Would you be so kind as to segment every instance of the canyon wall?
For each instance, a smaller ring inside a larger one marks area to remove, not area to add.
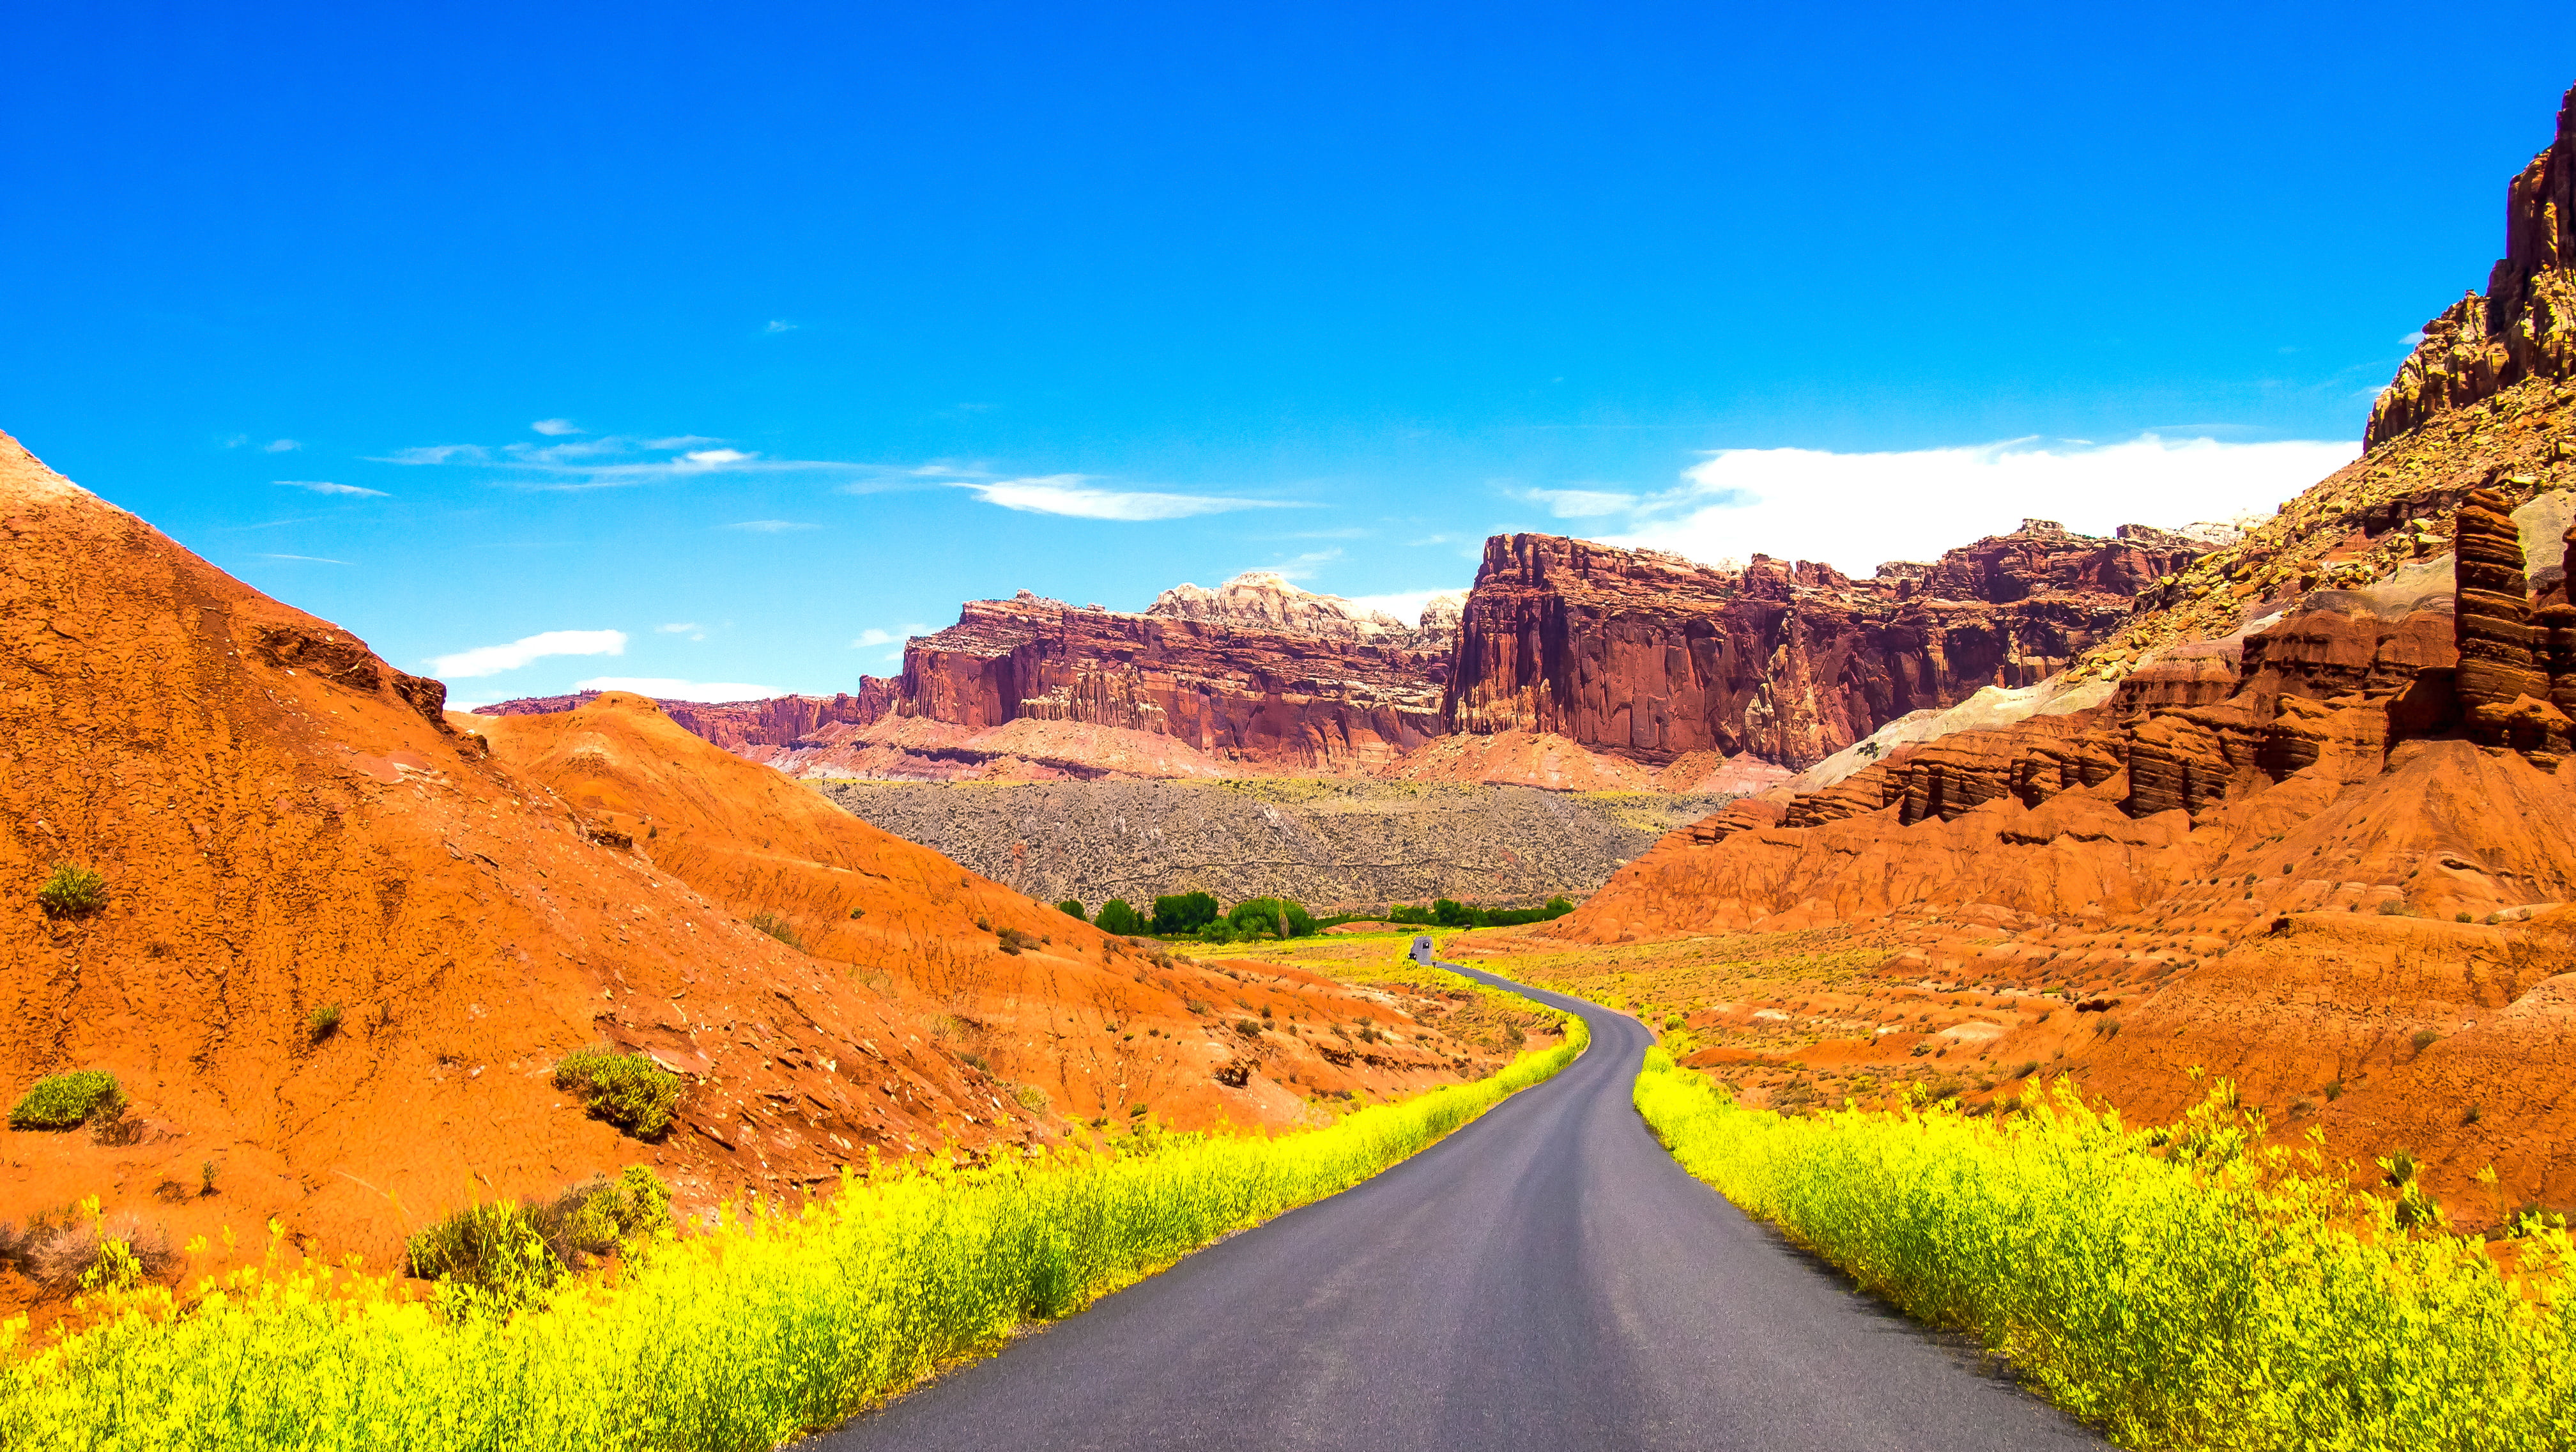
[[[1951,551],[1930,564],[1897,562],[1858,582],[1826,565],[1756,556],[1739,570],[1706,566],[1672,555],[1532,534],[1491,538],[1464,613],[1458,659],[1443,704],[1444,725],[1458,732],[1544,731],[1632,759],[1663,763],[1690,752],[1746,753],[1787,766],[1809,766],[1909,712],[1953,706],[1984,686],[2026,687],[2062,669],[2126,622],[2137,594],[2191,563],[2206,547],[2181,535],[2129,525],[2109,540],[2070,533],[2050,521],[2026,520],[2018,530]]]

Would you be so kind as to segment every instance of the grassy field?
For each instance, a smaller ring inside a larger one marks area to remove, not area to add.
[[[285,1260],[198,1287],[183,1305],[159,1287],[128,1294],[95,1329],[31,1351],[0,1331],[0,1445],[13,1449],[343,1448],[756,1449],[844,1419],[943,1366],[995,1351],[1021,1324],[1064,1316],[1217,1238],[1352,1185],[1425,1147],[1516,1090],[1549,1078],[1583,1049],[1582,1023],[1568,1019],[1566,1042],[1522,1057],[1491,1078],[1356,1112],[1328,1127],[1280,1138],[1143,1135],[1112,1151],[966,1171],[916,1169],[847,1178],[842,1191],[796,1211],[735,1204],[709,1232],[665,1240],[636,1253],[613,1284],[576,1284],[535,1308],[512,1313],[463,1293],[419,1298],[401,1281]]]
[[[2244,1449],[2438,1449],[2449,1452],[2532,1452],[2576,1446],[2576,1287],[2567,1232],[2544,1228],[2518,1243],[2520,1274],[2505,1276],[2478,1239],[2446,1234],[2418,1200],[2359,1192],[2313,1151],[2269,1147],[2223,1087],[2180,1126],[2137,1132],[2088,1107],[2069,1085],[2026,1092],[2018,1112],[1990,1121],[1950,1109],[1787,1116],[1739,1107],[1721,1090],[1654,1051],[1634,1091],[1641,1114],[1687,1169],[1917,1317],[1966,1330],[2009,1358],[2046,1396],[2133,1447]]]

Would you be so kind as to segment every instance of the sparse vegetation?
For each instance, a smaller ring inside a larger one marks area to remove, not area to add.
[[[343,1006],[335,1001],[316,1008],[307,1018],[307,1035],[310,1042],[319,1043],[337,1031],[343,1019]]]
[[[682,1088],[681,1078],[641,1053],[622,1054],[606,1049],[589,1049],[570,1054],[557,1064],[552,1075],[555,1087],[580,1096],[591,1114],[618,1126],[632,1137],[650,1140],[667,1131]]]
[[[37,894],[40,905],[48,915],[59,918],[77,918],[98,912],[106,903],[106,881],[102,874],[86,866],[66,861],[55,863]]]
[[[2419,1055],[2439,1039],[2439,1032],[2429,1027],[2415,1031],[2410,1041],[2415,1052]]]
[[[409,1275],[471,1289],[507,1308],[534,1303],[563,1276],[631,1242],[670,1229],[670,1192],[647,1166],[629,1166],[614,1183],[603,1176],[571,1187],[549,1200],[532,1203],[504,1199],[467,1206],[412,1235],[406,1244],[405,1269]]]
[[[520,1291],[556,1252],[537,1225],[494,1252],[501,1291],[480,1291],[457,1272],[468,1250],[493,1243],[490,1224],[420,1250],[423,1263],[449,1267],[449,1288],[434,1303],[407,1296],[400,1282],[274,1256],[178,1314],[169,1292],[149,1286],[116,1306],[102,1325],[0,1362],[0,1445],[31,1449],[186,1446],[498,1446],[583,1452],[602,1447],[765,1449],[841,1420],[941,1368],[999,1348],[1023,1322],[1061,1317],[1215,1239],[1352,1185],[1431,1144],[1506,1096],[1559,1071],[1584,1045],[1579,1019],[1559,1047],[1525,1056],[1490,1078],[1351,1113],[1328,1127],[1275,1138],[1170,1133],[1144,1120],[1101,1153],[1065,1152],[1035,1163],[1013,1157],[984,1168],[846,1172],[841,1190],[796,1210],[757,1201],[731,1203],[704,1235],[648,1239],[614,1280],[570,1295]]]
[[[747,920],[750,926],[787,946],[801,951],[802,947],[790,921],[784,916],[774,911],[764,909],[753,913]]]
[[[1016,955],[1037,947],[1040,941],[1036,936],[1014,927],[1006,926],[998,930],[997,937],[999,948],[1003,953]]]
[[[127,1098],[114,1075],[98,1070],[83,1070],[39,1079],[11,1108],[8,1125],[15,1130],[71,1130],[96,1120],[112,1120],[122,1112]]]
[[[2445,1234],[2440,1212],[2414,1183],[2410,1156],[2396,1197],[2358,1191],[2317,1152],[2265,1145],[2259,1115],[2218,1092],[2176,1126],[2139,1132],[2090,1107],[2069,1083],[2025,1090],[2018,1114],[1983,1120],[1948,1107],[1787,1117],[1744,1107],[1655,1051],[1635,1090],[1640,1111],[1685,1167],[1917,1317],[1963,1329],[2006,1356],[2040,1391],[2126,1446],[2261,1448],[2352,1447],[2530,1452],[2566,1446],[2567,1409],[2576,1403],[2576,1350],[2566,1318],[2576,1246],[2563,1228],[2534,1223],[2520,1281],[2503,1276],[2475,1238]]]

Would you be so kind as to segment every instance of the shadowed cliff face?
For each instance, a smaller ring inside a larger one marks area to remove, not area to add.
[[[1544,731],[1596,749],[1659,763],[1693,751],[1745,753],[1788,766],[1808,766],[1911,711],[1951,707],[1985,686],[2026,687],[2061,669],[2127,621],[2133,597],[2201,553],[2194,541],[2130,525],[2114,540],[2070,534],[2049,521],[2025,521],[2022,529],[1949,552],[1935,563],[1884,565],[1874,579],[1857,582],[1822,564],[1756,557],[1742,569],[1711,568],[1671,555],[1535,534],[1492,538],[1466,609],[1455,672],[1444,702],[1445,725],[1457,732]]]

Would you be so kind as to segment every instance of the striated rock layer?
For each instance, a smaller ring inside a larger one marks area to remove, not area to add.
[[[759,761],[832,725],[866,727],[891,713],[897,700],[897,682],[889,678],[862,676],[859,693],[824,696],[794,695],[726,703],[654,699],[655,706],[689,732],[720,747]],[[586,707],[603,697],[597,690],[568,695],[516,699],[478,708],[476,713],[491,716],[555,714]]]
[[[1745,753],[1782,766],[1808,767],[1908,713],[1952,707],[1984,687],[2025,688],[2062,669],[2125,623],[2138,593],[2189,565],[2205,547],[2183,536],[2128,525],[2112,540],[2071,534],[2050,521],[2026,520],[2019,530],[1954,550],[1931,564],[1895,563],[1858,582],[1823,564],[1756,556],[1741,570],[1703,566],[1677,556],[1536,534],[1492,538],[1465,610],[1456,667],[1443,701],[1443,722],[1453,732],[1549,732],[1588,747],[1660,765],[1690,752]]]

